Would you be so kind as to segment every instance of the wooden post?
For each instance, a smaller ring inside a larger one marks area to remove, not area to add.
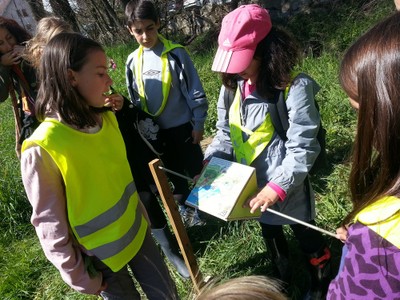
[[[163,165],[159,159],[155,159],[149,163],[149,166],[158,190],[166,211],[168,217],[179,245],[186,265],[189,271],[192,281],[197,292],[198,292],[204,283],[202,275],[199,269],[191,246],[190,241],[180,215],[176,203],[169,185],[168,179],[164,172],[158,167]]]

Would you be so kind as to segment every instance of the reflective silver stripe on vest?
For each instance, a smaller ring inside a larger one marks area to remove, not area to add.
[[[119,219],[125,212],[129,203],[129,200],[136,190],[136,187],[133,181],[126,187],[121,198],[113,207],[84,224],[76,226],[75,227],[76,232],[80,238],[82,238],[98,231]]]
[[[142,218],[142,214],[137,214],[140,209],[140,205],[137,205],[136,213],[136,217],[134,223],[128,231],[124,236],[117,240],[89,250],[97,257],[101,260],[104,260],[115,255],[116,255],[124,249],[134,240],[137,235],[141,225]]]

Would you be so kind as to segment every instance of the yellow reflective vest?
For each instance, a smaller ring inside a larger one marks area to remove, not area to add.
[[[253,161],[268,145],[274,133],[274,128],[269,114],[267,114],[262,124],[254,131],[249,130],[244,126],[242,124],[240,109],[241,100],[240,89],[238,85],[235,96],[229,111],[229,118],[230,134],[237,162],[247,165],[250,165]],[[249,136],[247,140],[244,141],[242,132],[245,132]]]
[[[143,46],[139,46],[139,48],[137,52],[137,56],[135,62],[135,68],[134,72],[138,88],[138,91],[142,108],[144,111],[156,117],[160,115],[163,111],[167,103],[168,98],[172,80],[172,78],[169,65],[168,56],[167,54],[172,50],[179,47],[183,48],[183,46],[166,39],[162,35],[158,35],[159,40],[164,44],[164,50],[161,55],[162,69],[161,79],[162,81],[162,89],[163,99],[162,103],[160,107],[156,113],[152,114],[148,111],[147,105],[147,101],[145,92],[144,83],[142,78],[143,56]]]
[[[354,222],[359,222],[366,226],[383,238],[385,239],[400,249],[400,199],[396,197],[392,196],[386,196],[365,208],[355,216]]]
[[[138,195],[127,160],[124,143],[118,128],[117,122],[112,112],[107,112],[103,115],[103,125],[99,132],[92,134],[84,133],[71,128],[54,119],[46,119],[38,128],[30,138],[25,141],[22,147],[22,151],[32,144],[36,144],[48,152],[60,170],[65,186],[68,219],[73,233],[77,241],[106,264],[114,272],[119,270],[127,264],[136,254],[142,246],[148,226],[140,208]]]
[[[243,126],[242,122],[240,109],[241,103],[241,94],[239,85],[238,85],[233,102],[229,110],[229,117],[230,135],[234,150],[237,162],[247,165],[250,165],[268,145],[275,131],[270,115],[267,114],[263,123],[254,131],[251,130]],[[284,99],[287,99],[291,83],[289,83],[284,90]],[[300,72],[292,72],[291,76],[292,80],[300,74]],[[248,135],[248,139],[244,142],[242,131]]]

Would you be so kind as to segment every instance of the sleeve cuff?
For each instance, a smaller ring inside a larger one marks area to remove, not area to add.
[[[272,182],[268,182],[268,184],[267,185],[277,193],[279,197],[279,201],[283,202],[286,196],[286,192],[279,186],[276,184]]]

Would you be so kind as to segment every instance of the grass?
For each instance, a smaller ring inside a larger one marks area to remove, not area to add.
[[[301,14],[291,19],[285,25],[294,33],[304,49],[305,57],[299,69],[311,75],[322,87],[317,99],[327,133],[328,168],[312,179],[317,199],[317,225],[333,233],[350,208],[347,184],[349,170],[348,159],[354,134],[356,116],[348,104],[347,98],[340,88],[337,77],[340,59],[343,52],[362,32],[394,10],[393,0],[348,0],[339,2],[333,0],[326,10],[322,7],[308,14]],[[31,209],[24,192],[21,181],[18,161],[14,151],[14,123],[10,101],[0,104],[0,275],[0,299],[97,299],[93,296],[82,295],[72,290],[64,284],[57,271],[45,258],[29,221]],[[261,237],[258,223],[254,221],[236,222],[224,222],[211,217],[206,227],[188,229],[188,233],[202,273],[222,280],[233,277],[252,274],[271,274],[272,269]],[[195,41],[189,48],[209,99],[209,115],[206,124],[206,137],[215,134],[216,106],[221,81],[216,73],[210,71],[215,45],[204,37]],[[106,49],[107,55],[115,60],[118,66],[111,74],[116,90],[126,95],[124,68],[126,57],[136,47],[134,43]],[[289,231],[288,235],[292,251],[292,260],[295,271],[294,285],[289,290],[290,299],[300,299],[308,280],[303,269],[304,265],[298,262],[302,260],[297,245]],[[189,299],[193,288],[188,281],[184,281],[173,271],[173,275],[182,299]],[[340,254],[340,242],[329,238],[328,242],[332,249],[334,260],[336,267]]]

